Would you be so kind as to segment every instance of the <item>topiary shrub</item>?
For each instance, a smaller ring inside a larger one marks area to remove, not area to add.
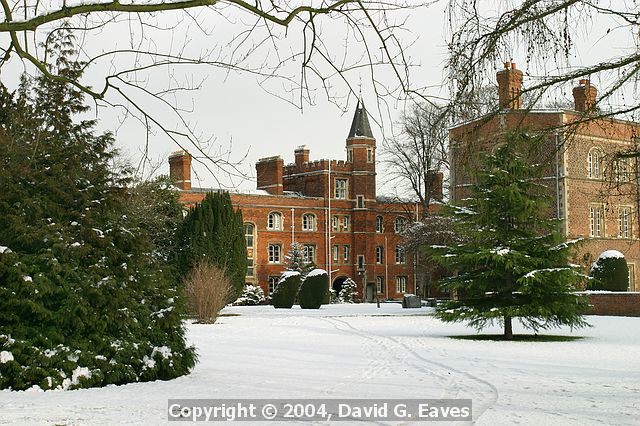
[[[272,305],[276,308],[285,308],[290,309],[293,305],[299,289],[301,277],[300,272],[296,271],[285,271],[281,277],[272,295]]]
[[[625,291],[627,291],[629,284],[629,269],[623,254],[615,250],[609,250],[602,253],[593,264],[590,271],[590,275],[593,279],[587,284],[587,290]]]
[[[298,296],[301,309],[319,309],[322,304],[328,299],[328,293],[329,281],[327,272],[322,269],[314,269],[308,274],[300,287],[299,295]]]
[[[244,289],[242,295],[232,304],[235,306],[251,306],[264,304],[265,300],[265,296],[263,290],[259,286],[255,286],[247,284]]]

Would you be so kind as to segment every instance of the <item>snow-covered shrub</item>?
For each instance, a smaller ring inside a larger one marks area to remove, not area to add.
[[[342,285],[340,292],[338,296],[341,303],[356,303],[358,295],[357,290],[357,286],[355,282],[351,278],[347,278]]]
[[[285,271],[278,282],[278,283],[272,294],[272,305],[276,308],[285,308],[290,309],[294,303],[300,287],[301,274],[297,271]]]
[[[615,250],[607,250],[601,254],[593,264],[590,271],[590,275],[593,279],[588,281],[587,288],[589,290],[628,291],[629,283],[629,269],[623,254]]]
[[[246,285],[241,296],[232,304],[235,306],[250,306],[263,304],[265,301],[265,296],[263,290],[259,286],[255,286],[248,284],[250,285]]]
[[[225,306],[232,290],[231,283],[225,269],[209,262],[203,261],[196,265],[189,274],[185,281],[185,286],[188,304],[191,314],[194,315],[199,323],[214,323],[219,313]]]
[[[325,302],[328,298],[328,283],[329,285],[328,275],[326,271],[322,269],[315,269],[308,273],[300,287],[299,295],[298,295],[301,309],[319,309],[323,302]]]

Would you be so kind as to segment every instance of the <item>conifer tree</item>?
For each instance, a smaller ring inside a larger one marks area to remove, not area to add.
[[[295,271],[300,272],[302,279],[312,270],[316,268],[316,265],[312,262],[305,260],[304,251],[303,245],[297,242],[293,242],[290,246],[289,251],[285,257],[286,263],[287,261],[286,271]]]
[[[165,263],[152,255],[155,246],[147,233],[125,213],[127,178],[112,171],[108,165],[116,153],[112,148],[113,138],[110,133],[96,134],[96,120],[78,120],[77,115],[87,110],[81,93],[73,87],[48,79],[23,77],[20,89],[12,94],[0,85],[0,125],[3,135],[0,151],[0,246],[9,247],[0,254],[0,351],[10,354],[8,362],[0,363],[0,388],[23,389],[35,386],[45,389],[98,386],[159,379],[170,379],[189,372],[196,360],[194,348],[186,346],[182,319],[182,295],[164,271]],[[55,72],[73,79],[80,76],[82,65],[69,59],[76,56],[73,37],[68,30],[54,32],[51,53],[57,55]]]
[[[441,286],[456,293],[457,299],[438,307],[437,316],[447,322],[465,322],[479,330],[495,322],[503,325],[505,338],[513,338],[512,319],[518,319],[524,327],[536,331],[564,325],[579,327],[587,325],[582,316],[587,306],[584,298],[574,293],[583,277],[568,261],[569,251],[574,242],[566,243],[557,231],[557,222],[548,218],[548,198],[545,194],[546,188],[536,179],[541,177],[541,167],[529,164],[527,159],[540,149],[541,139],[522,133],[508,134],[506,143],[484,159],[484,165],[479,171],[469,197],[449,212],[457,232],[465,237],[461,243],[425,247],[438,263],[457,274],[441,280]]]
[[[190,210],[185,219],[180,231],[181,246],[179,265],[181,274],[185,274],[200,260],[205,258],[217,265],[226,269],[233,288],[230,303],[238,298],[245,286],[246,264],[247,255],[242,214],[238,208],[234,210],[229,193],[225,192],[207,193],[203,200]]]

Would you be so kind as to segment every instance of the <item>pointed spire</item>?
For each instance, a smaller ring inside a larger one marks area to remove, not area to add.
[[[361,137],[374,139],[368,119],[366,111],[364,104],[361,99],[359,99],[350,130],[348,137],[349,138]]]

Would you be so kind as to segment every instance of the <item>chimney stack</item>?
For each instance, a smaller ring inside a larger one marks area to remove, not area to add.
[[[521,101],[520,96],[523,79],[523,73],[516,68],[516,64],[512,62],[505,62],[503,70],[497,72],[496,76],[498,84],[499,103],[500,109],[519,109],[521,106]]]
[[[283,172],[284,164],[283,159],[279,156],[265,158],[259,159],[256,165],[257,185],[257,189],[265,190],[271,194],[276,195],[283,195]]]
[[[178,188],[182,190],[191,190],[191,162],[192,156],[186,151],[183,150],[172,153],[169,157],[170,173],[170,177]]]
[[[302,168],[303,164],[309,161],[309,157],[310,151],[306,146],[307,145],[301,145],[294,151],[296,167],[300,170]]]
[[[592,111],[595,107],[596,100],[597,94],[597,90],[595,86],[592,86],[589,79],[581,79],[578,86],[573,89],[573,94],[574,100],[575,110],[579,112],[588,112]]]

